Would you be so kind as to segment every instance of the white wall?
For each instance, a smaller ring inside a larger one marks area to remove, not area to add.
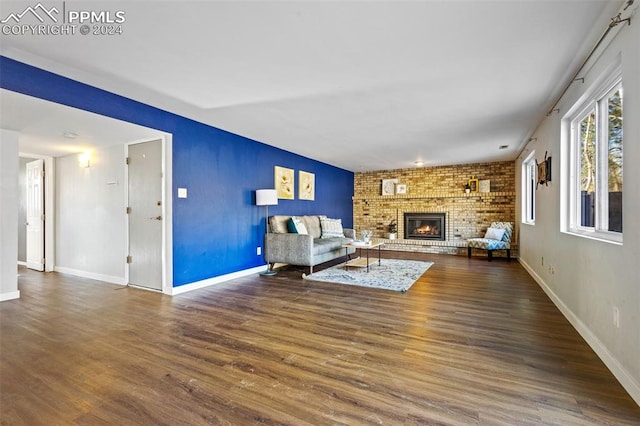
[[[119,284],[125,284],[125,180],[124,145],[91,151],[90,168],[80,168],[77,154],[56,158],[56,271],[64,272]]]
[[[19,297],[17,278],[17,255],[18,233],[17,229],[18,217],[18,133],[0,129],[0,301],[15,299]]]
[[[552,182],[536,191],[536,220],[534,226],[520,224],[520,258],[523,263],[585,339],[590,344],[636,401],[640,404],[640,277],[640,169],[637,165],[640,161],[640,28],[637,21],[630,26],[624,25],[606,48],[579,77],[585,77],[585,83],[575,82],[559,104],[559,112],[554,112],[541,123],[533,136],[537,140],[531,142],[516,163],[518,188],[521,184],[521,162],[533,148],[536,152],[535,156],[540,162],[547,150],[552,157]],[[623,204],[624,242],[622,246],[561,233],[561,172],[567,165],[567,157],[561,155],[561,125],[563,117],[595,79],[608,67],[615,63],[617,57],[621,58],[624,94],[624,187]],[[620,328],[613,325],[613,306],[620,309]]]

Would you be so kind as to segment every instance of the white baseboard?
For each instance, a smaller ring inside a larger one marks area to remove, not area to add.
[[[27,263],[23,261],[17,261],[17,263],[19,266],[23,266],[26,267],[27,265]]]
[[[164,294],[172,295],[176,295],[228,281],[234,279],[258,273],[266,270],[266,265],[257,267],[228,274],[200,281],[172,288]],[[54,270],[57,272],[101,281],[121,285],[127,285],[123,277],[119,277],[93,273],[69,268],[56,266]]]
[[[171,288],[169,295],[176,295],[206,287],[228,281],[233,279],[255,274],[266,270],[266,265],[231,273],[229,274],[211,278],[204,280]]]
[[[0,302],[12,300],[21,298],[20,297],[20,292],[19,290],[17,291],[10,292],[4,293],[0,293]]]
[[[607,348],[596,336],[569,308],[553,291],[539,275],[524,261],[520,259],[521,264],[540,286],[547,295],[566,318],[595,352],[638,405],[640,405],[640,384],[633,377],[608,350]]]
[[[122,285],[126,285],[124,277],[111,276],[107,275],[78,270],[70,268],[56,266],[53,270],[60,273],[72,275],[85,278],[92,279],[114,284]]]

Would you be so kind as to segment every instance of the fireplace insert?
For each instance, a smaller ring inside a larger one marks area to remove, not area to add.
[[[405,239],[436,240],[444,241],[446,238],[446,213],[404,213],[404,235]]]

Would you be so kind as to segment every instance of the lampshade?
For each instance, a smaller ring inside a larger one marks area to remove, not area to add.
[[[278,200],[277,191],[274,189],[257,189],[256,192],[256,205],[261,206],[278,205]]]

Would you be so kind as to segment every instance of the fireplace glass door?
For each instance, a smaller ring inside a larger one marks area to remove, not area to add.
[[[446,237],[446,213],[405,213],[405,239],[438,240],[444,241]]]

